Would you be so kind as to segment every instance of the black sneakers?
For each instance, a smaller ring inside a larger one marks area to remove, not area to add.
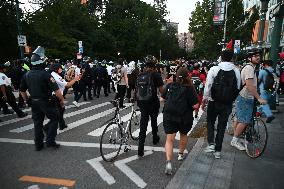
[[[160,139],[161,138],[157,135],[156,137],[153,137],[153,144],[155,145],[159,143]]]
[[[12,110],[6,109],[8,110],[3,110],[3,114],[13,114],[15,112]]]
[[[40,144],[42,145],[36,145],[35,147],[35,151],[40,151],[44,148],[44,144]]]
[[[271,116],[267,118],[266,123],[270,123],[276,118],[273,116]]]
[[[52,148],[57,149],[60,147],[60,144],[57,143],[53,143],[51,144],[46,144],[47,149],[48,148]]]
[[[64,125],[59,125],[59,130],[63,130],[69,126],[66,124]]]
[[[17,115],[19,116],[17,117],[21,118],[26,117],[28,114],[24,112]]]

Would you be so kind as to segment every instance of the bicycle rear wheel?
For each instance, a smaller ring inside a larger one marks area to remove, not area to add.
[[[108,162],[112,162],[119,154],[123,141],[123,136],[121,127],[118,123],[114,122],[110,122],[105,128],[102,134],[100,142],[100,152],[102,157],[104,161]]]
[[[138,140],[139,138],[139,134],[140,122],[141,114],[139,109],[136,109],[132,115],[130,120],[129,127],[130,135],[133,140]]]
[[[267,144],[268,136],[267,129],[265,124],[264,121],[259,118],[256,117],[254,121],[254,126],[251,126],[247,128],[245,136],[245,146],[247,155],[252,158],[256,158],[262,155],[265,150]]]

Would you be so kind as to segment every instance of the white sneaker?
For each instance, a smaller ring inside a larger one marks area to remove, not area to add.
[[[221,153],[217,151],[213,153],[213,154],[215,158],[216,159],[220,159],[221,157]]]
[[[231,141],[231,146],[236,147],[238,150],[243,151],[245,150],[245,147],[240,143],[236,141],[237,142]]]
[[[80,106],[78,102],[74,101],[72,102],[74,106],[78,108]]]
[[[209,153],[215,152],[215,145],[208,145],[204,150],[204,152]]]
[[[170,175],[172,175],[172,166],[170,161],[169,160],[166,164],[165,174]]]
[[[183,161],[184,157],[182,153],[178,153],[178,159],[177,157],[178,161]]]

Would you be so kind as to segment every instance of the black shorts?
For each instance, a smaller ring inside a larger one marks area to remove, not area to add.
[[[163,122],[164,130],[166,134],[173,134],[178,132],[178,130],[181,134],[185,134],[185,135],[191,130],[193,123],[193,119],[190,119],[185,122],[183,121],[176,121],[173,119],[168,119],[164,114]]]

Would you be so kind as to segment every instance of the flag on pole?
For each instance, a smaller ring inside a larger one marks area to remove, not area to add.
[[[229,50],[233,50],[233,39],[231,39],[229,43],[227,45],[227,49]]]

